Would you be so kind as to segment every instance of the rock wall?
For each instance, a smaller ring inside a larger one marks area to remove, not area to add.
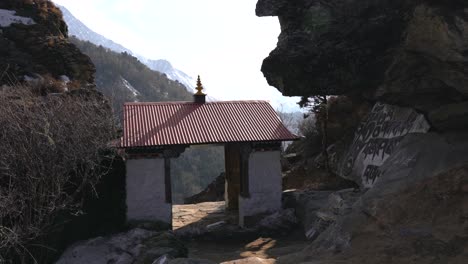
[[[351,95],[388,104],[411,107],[426,115],[428,121],[435,129],[442,130],[468,128],[468,71],[466,71],[468,56],[466,49],[468,45],[468,2],[464,1],[400,0],[348,1],[336,0],[326,1],[304,0],[291,1],[281,0],[258,0],[256,12],[260,16],[278,16],[281,26],[281,32],[277,46],[263,62],[262,70],[269,84],[279,89],[286,96],[310,96],[320,94]]]
[[[411,177],[405,177],[409,181],[399,180],[399,189],[392,188],[387,193],[385,185],[377,189],[377,185],[364,195],[354,190],[345,190],[330,194],[323,192],[299,193],[296,206],[301,212],[306,234],[313,240],[309,247],[295,253],[280,257],[276,262],[282,264],[291,263],[380,263],[384,264],[401,263],[449,263],[458,264],[465,263],[468,258],[468,232],[466,218],[468,214],[468,170],[466,165],[438,174],[434,171],[417,182],[411,181]],[[378,195],[383,191],[384,195]]]
[[[186,247],[182,243],[173,233],[163,233],[136,228],[124,233],[121,233],[106,237],[99,237],[92,239],[75,243],[65,251],[55,264],[80,264],[84,263],[93,264],[111,263],[130,264],[159,263],[173,263],[169,261],[174,258],[187,257],[188,252]]]
[[[48,75],[56,79],[65,76],[72,81],[77,81],[81,84],[94,83],[95,68],[90,59],[68,41],[68,31],[59,9],[51,2],[47,0],[5,0],[0,2],[0,10],[5,14],[9,14],[26,19],[32,23],[0,23],[0,86],[16,84],[32,78]]]
[[[432,132],[424,134],[410,134],[403,138],[399,145],[388,159],[380,166],[381,177],[365,195],[363,200],[369,209],[365,209],[369,212],[374,212],[375,204],[384,197],[389,199],[410,186],[422,184],[421,182],[428,181],[437,175],[446,173],[456,168],[468,165],[468,133],[458,133],[458,132],[442,135]],[[382,210],[384,205],[380,204]]]
[[[432,1],[428,0],[414,1],[405,0],[347,1],[336,0],[328,1],[300,0],[296,1],[276,0],[258,0],[256,11],[258,16],[278,16],[281,27],[281,32],[277,46],[263,62],[262,70],[269,83],[286,95],[309,97],[322,94],[343,95],[373,104],[373,108],[370,114],[354,133],[354,140],[344,139],[330,147],[332,168],[340,176],[354,181],[362,187],[371,188],[383,175],[381,167],[397,149],[401,151],[400,142],[410,134],[432,131],[441,135],[455,131],[466,131],[468,127],[468,79],[466,46],[468,48],[468,1]]]

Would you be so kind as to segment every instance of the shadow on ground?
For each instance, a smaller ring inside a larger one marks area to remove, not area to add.
[[[280,256],[290,254],[304,249],[308,244],[306,239],[303,234],[302,230],[298,225],[295,229],[279,230],[276,232],[271,230],[267,232],[254,229],[241,228],[237,225],[238,217],[236,212],[225,212],[225,202],[209,202],[200,204],[178,205],[173,205],[173,223],[174,233],[182,239],[189,250],[189,257],[211,260],[217,263],[251,257],[256,257],[269,260],[264,263],[274,263],[274,259]]]

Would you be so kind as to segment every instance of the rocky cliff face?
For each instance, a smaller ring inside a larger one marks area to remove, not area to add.
[[[308,249],[295,255],[280,259],[279,263],[336,263],[342,261],[354,263],[464,263],[468,258],[467,199],[468,133],[468,1],[398,0],[351,1],[283,0],[258,0],[256,13],[260,16],[279,16],[282,31],[277,46],[264,61],[262,70],[269,83],[286,95],[302,96],[325,95],[343,95],[372,106],[350,137],[339,139],[328,148],[331,170],[341,177],[355,182],[360,188],[331,193],[298,194],[295,208],[301,213],[306,235],[314,241]]]
[[[1,205],[0,229],[12,232],[0,232],[0,262],[15,263],[49,263],[65,245],[83,236],[88,236],[101,229],[83,228],[89,220],[95,228],[100,222],[93,215],[108,196],[101,196],[107,189],[90,192],[107,173],[115,175],[125,170],[120,162],[114,163],[114,151],[110,149],[110,142],[116,138],[115,123],[109,103],[94,87],[94,66],[90,59],[69,42],[67,35],[67,27],[60,12],[51,1],[44,0],[1,0],[0,5],[0,100],[0,121],[2,148],[0,178],[9,177],[15,181],[1,182],[0,187]],[[15,206],[11,206],[6,197],[13,197]],[[74,157],[67,157],[65,153],[72,153]],[[119,185],[115,177],[113,187]],[[112,220],[121,221],[120,215]],[[122,225],[111,223],[112,228]],[[99,199],[93,196],[99,191]],[[45,246],[38,249],[37,243]],[[106,219],[106,228],[110,225]]]
[[[277,47],[263,63],[262,70],[269,83],[279,89],[283,94],[293,96],[309,96],[319,94],[341,94],[356,95],[372,101],[379,101],[391,104],[411,107],[427,115],[429,121],[436,129],[443,130],[468,126],[468,71],[466,70],[468,58],[467,50],[468,42],[468,3],[464,1],[432,1],[426,0],[414,1],[404,0],[348,1],[337,0],[329,1],[303,0],[294,1],[278,0],[258,0],[256,13],[260,16],[278,16],[282,30]]]
[[[68,42],[67,27],[58,8],[51,2],[47,0],[6,0],[0,2],[0,47],[0,86],[4,84],[9,85],[32,78],[48,75],[58,79],[62,76],[66,76],[72,81],[77,81],[81,84],[93,83],[95,69],[90,59],[79,51],[74,45]]]

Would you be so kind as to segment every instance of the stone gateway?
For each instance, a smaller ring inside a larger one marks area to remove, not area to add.
[[[178,157],[189,145],[221,144],[225,146],[226,196],[226,205],[228,210],[239,210],[239,225],[245,225],[246,219],[258,215],[277,211],[281,209],[282,182],[280,155],[281,141],[295,140],[299,138],[289,132],[268,102],[262,101],[236,101],[206,102],[201,83],[198,78],[197,88],[198,92],[194,95],[194,102],[134,103],[125,103],[124,108],[124,135],[120,145],[125,151],[127,158],[127,199],[127,221],[157,221],[172,225],[172,211],[170,165],[170,160]]]

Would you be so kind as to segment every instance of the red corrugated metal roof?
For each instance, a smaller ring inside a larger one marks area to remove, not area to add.
[[[182,145],[239,142],[278,141],[285,141],[298,139],[282,123],[279,117],[269,103],[265,101],[223,101],[219,102],[208,102],[203,104],[190,102],[129,103],[124,104],[124,134],[120,145],[125,148],[146,147],[172,145]]]

